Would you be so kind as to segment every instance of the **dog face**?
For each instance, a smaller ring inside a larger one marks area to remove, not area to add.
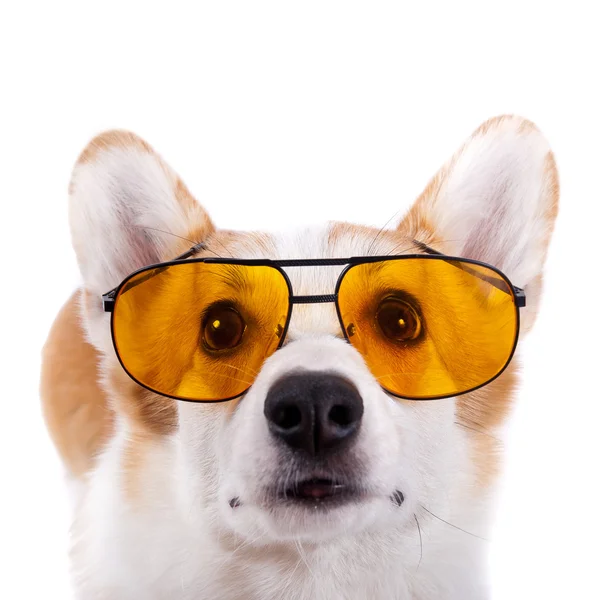
[[[428,402],[403,400],[387,395],[356,349],[345,341],[333,303],[295,305],[284,344],[261,365],[249,390],[240,398],[220,404],[182,403],[147,391],[129,379],[117,361],[111,342],[108,315],[101,311],[100,297],[136,268],[169,259],[191,246],[180,238],[205,242],[203,254],[245,258],[326,258],[413,253],[419,242],[451,255],[480,260],[498,267],[527,292],[528,306],[521,312],[521,336],[532,327],[540,297],[542,269],[557,210],[558,186],[554,161],[544,138],[531,123],[511,116],[487,121],[437,174],[402,220],[393,228],[383,230],[338,223],[289,235],[272,235],[218,230],[178,177],[146,143],[126,132],[111,132],[94,139],[79,159],[72,182],[70,212],[73,240],[85,285],[84,317],[89,339],[103,355],[102,380],[124,429],[130,432],[124,464],[132,502],[144,502],[145,471],[164,468],[144,460],[144,447],[163,443],[173,450],[173,469],[179,507],[188,514],[203,514],[221,531],[235,532],[257,545],[289,541],[320,542],[363,531],[415,528],[417,514],[446,513],[450,502],[475,503],[493,480],[496,468],[494,431],[504,422],[513,394],[515,359],[503,374],[487,386],[463,396]],[[333,294],[342,266],[308,266],[285,269],[296,295]]]
[[[212,490],[223,522],[240,534],[260,541],[285,540],[317,541],[393,520],[412,519],[418,493],[410,487],[424,481],[418,472],[419,436],[437,436],[440,440],[450,434],[452,402],[435,410],[423,403],[401,401],[385,393],[355,348],[345,342],[333,303],[295,306],[283,347],[266,360],[249,392],[231,407],[200,408],[191,403],[178,403],[182,448],[190,469],[186,481],[197,482],[192,494],[204,494],[206,480],[217,482]],[[364,254],[377,231],[365,230],[344,231],[344,225],[334,225],[323,230],[301,232],[293,239],[273,236],[267,253],[227,247],[232,255],[252,253],[251,258],[302,256],[315,257],[339,257],[345,252]],[[288,268],[288,274],[295,294],[303,295],[333,293],[342,266]],[[217,460],[208,467],[194,448],[208,447]],[[397,246],[397,238],[388,237],[378,248]],[[295,426],[297,420],[313,425],[299,432]],[[286,408],[295,414],[278,416],[278,411]],[[280,421],[292,418],[291,428]],[[342,414],[331,417],[333,406]],[[434,463],[448,463],[440,455]]]

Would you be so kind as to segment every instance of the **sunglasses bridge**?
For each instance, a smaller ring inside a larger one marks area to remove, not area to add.
[[[329,303],[335,303],[337,299],[337,294],[325,294],[323,295],[301,295],[295,296],[293,295],[289,297],[290,304],[306,304]]]

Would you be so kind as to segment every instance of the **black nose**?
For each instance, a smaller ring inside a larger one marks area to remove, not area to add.
[[[355,386],[347,380],[337,375],[317,372],[303,372],[286,376],[278,380],[271,388],[266,398],[264,412],[271,432],[293,449],[303,450],[314,456],[323,455],[341,448],[354,438],[359,429],[363,413],[363,404],[362,399]]]

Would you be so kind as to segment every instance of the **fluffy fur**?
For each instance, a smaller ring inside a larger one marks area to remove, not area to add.
[[[415,238],[446,253],[483,260],[500,268],[528,295],[528,306],[522,310],[522,335],[532,327],[540,298],[542,269],[558,206],[557,172],[547,142],[533,124],[517,117],[500,117],[484,123],[438,173],[397,226],[383,231],[341,223],[284,236],[218,230],[178,177],[146,143],[128,132],[107,132],[91,142],[76,164],[70,191],[70,213],[73,241],[84,282],[59,315],[44,350],[42,396],[49,429],[79,491],[73,528],[72,564],[77,598],[94,599],[356,599],[471,600],[489,597],[486,570],[486,538],[499,449],[496,437],[510,410],[518,356],[495,382],[468,395],[429,403],[393,399],[382,390],[355,349],[343,340],[333,305],[306,305],[295,308],[285,346],[265,362],[253,386],[241,400],[215,405],[181,403],[144,391],[123,373],[111,345],[108,314],[102,312],[100,296],[136,268],[175,256],[189,245],[176,236],[206,241],[208,253],[245,258],[339,257],[414,252]],[[364,415],[359,436],[343,467],[361,470],[361,485],[370,492],[364,501],[323,512],[265,504],[263,489],[294,467],[268,432],[262,407],[271,384],[294,367],[339,373],[353,382],[364,400]],[[331,294],[340,269],[327,267],[288,270],[296,294]],[[389,500],[400,489],[405,499],[400,507]],[[235,496],[242,501],[234,510],[228,501]]]

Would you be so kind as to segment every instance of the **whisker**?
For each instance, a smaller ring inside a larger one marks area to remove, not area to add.
[[[318,580],[317,579],[309,564],[305,553],[300,540],[301,539],[295,538],[294,542],[299,555],[307,569],[314,581]]]
[[[422,537],[421,528],[418,520],[416,514],[414,514],[414,516],[417,526],[419,536],[420,544],[420,557],[419,562],[417,568],[417,572],[419,568],[422,561],[423,553],[423,548]]]
[[[190,239],[173,233],[168,231],[156,228],[145,226],[135,226],[142,229],[155,231],[158,232],[169,235],[188,242],[193,245],[200,243],[201,242],[195,241]]]
[[[202,250],[210,252],[216,256],[220,258],[223,258],[223,256],[219,254],[215,251],[210,248],[206,247]]]
[[[381,234],[385,229],[390,222],[404,209],[400,209],[394,213],[386,222],[383,226],[378,232],[372,241],[367,250],[366,255],[369,255],[372,248],[375,243]]]
[[[455,424],[460,426],[466,429],[489,437],[501,443],[503,443],[501,439],[485,431],[472,426],[467,425],[458,421],[454,421]]]
[[[247,374],[257,376],[259,372],[249,367],[246,368],[248,369],[244,369],[228,364],[223,365],[223,366],[234,369]]]
[[[294,567],[290,572],[286,574],[287,576],[287,580],[282,590],[283,597],[288,597],[288,588],[291,592],[293,590],[297,582],[294,580],[294,576],[298,568],[302,562],[302,558],[299,557]]]
[[[403,240],[389,252],[386,254],[393,255],[407,240]],[[415,248],[421,249],[421,242],[415,240],[408,248],[408,250]],[[451,240],[445,239],[447,240],[436,240],[437,243],[446,243],[458,242],[462,241],[458,239]]]
[[[281,483],[279,487],[279,492],[284,498],[286,501],[288,498],[287,492],[290,488],[288,484],[288,483],[293,476],[291,472],[288,470],[284,479]],[[294,485],[294,488],[298,487],[297,486],[297,481]]]
[[[233,258],[232,254],[230,252],[227,248],[219,239],[215,238],[213,239],[209,238],[211,243],[211,244],[215,242],[228,254],[229,254],[229,258]]]
[[[238,381],[248,385],[249,386],[253,385],[253,382],[250,382],[235,376],[230,375],[222,373],[214,372],[210,373],[210,377],[219,377],[226,378],[233,381]]]
[[[488,539],[478,535],[470,532],[445,520],[438,516],[422,505],[419,506],[424,510],[432,516],[449,526],[455,529],[473,537],[479,539],[483,541],[489,542]]]
[[[145,226],[138,226],[139,228],[158,232],[169,235],[188,242],[193,245],[199,244],[201,242],[191,240],[191,239],[178,235],[168,231],[156,228]],[[223,257],[211,249],[206,247],[202,249],[209,252],[211,252],[220,258],[224,258]]]
[[[377,380],[394,376],[403,375],[423,375],[423,372],[413,372],[404,371],[400,372],[397,372],[381,375],[374,378]]]
[[[389,255],[395,255],[397,250],[407,242],[407,240],[403,240],[402,242],[398,244],[390,251],[385,254]],[[405,248],[404,252],[407,252],[411,250],[419,248],[418,244],[414,242],[413,242]]]
[[[372,248],[375,243],[379,237],[383,232],[389,223],[400,213],[402,208],[395,213],[391,217],[378,232],[375,237],[372,241],[367,250],[366,255],[369,255]],[[422,243],[417,240],[413,240],[413,243],[407,249],[416,248],[421,248]],[[458,242],[463,241],[459,239],[450,240],[446,239],[447,240],[436,240],[437,243],[441,243]],[[391,252],[387,252],[388,255],[392,255],[398,248],[404,244],[408,240],[404,240],[394,248]]]
[[[258,541],[266,537],[266,533],[261,533],[251,539],[247,539],[237,546],[234,549],[231,553],[227,554],[221,562],[218,568],[221,568],[228,564],[238,552],[254,544]]]

